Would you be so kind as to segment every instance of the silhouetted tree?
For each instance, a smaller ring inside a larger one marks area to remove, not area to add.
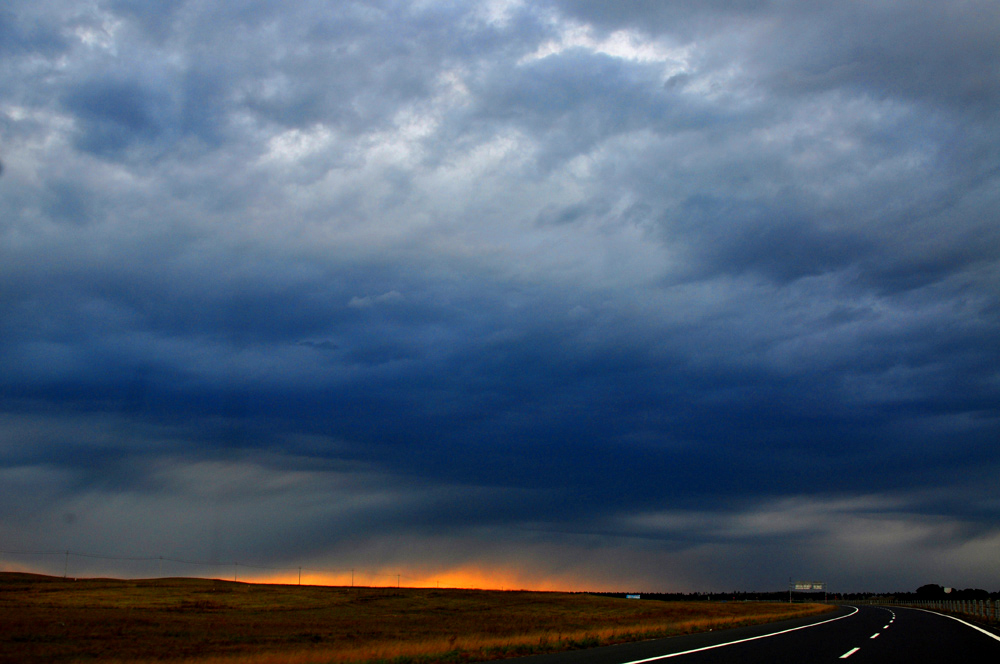
[[[929,584],[919,587],[916,591],[917,596],[921,598],[932,599],[938,599],[944,597],[945,593],[942,586],[935,584]]]
[[[983,589],[978,589],[968,588],[961,590],[956,590],[949,596],[955,599],[960,599],[964,600],[973,599],[989,599],[990,593]]]

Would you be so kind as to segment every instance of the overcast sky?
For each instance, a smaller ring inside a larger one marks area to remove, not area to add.
[[[0,550],[57,551],[327,570],[329,582],[428,584],[657,591],[782,590],[790,579],[827,581],[834,590],[912,590],[926,583],[1000,591],[1000,4],[995,1],[554,1],[424,2],[7,0],[0,22]],[[92,558],[72,561],[76,573],[154,575],[157,569]],[[2,565],[62,573],[62,557],[5,554]],[[170,574],[223,574],[212,567],[187,566]]]

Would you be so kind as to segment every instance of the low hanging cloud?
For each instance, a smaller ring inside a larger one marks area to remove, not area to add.
[[[823,576],[843,590],[913,589],[920,585],[989,586],[997,571],[986,551],[996,542],[1000,262],[996,142],[1000,136],[997,11],[993,3],[713,3],[481,2],[466,4],[261,2],[245,8],[206,0],[152,3],[15,2],[0,17],[1,86],[0,271],[0,474],[20,490],[4,505],[0,533],[16,550],[69,549],[218,561],[240,559],[278,567],[410,569],[413,581],[451,573],[493,585],[668,590],[783,588],[789,575]],[[211,489],[214,513],[191,511]],[[884,562],[906,549],[911,565]]]
[[[353,296],[348,303],[348,307],[363,309],[372,307],[376,305],[398,303],[406,299],[397,291],[390,291],[374,297],[368,295],[361,297],[357,296]]]

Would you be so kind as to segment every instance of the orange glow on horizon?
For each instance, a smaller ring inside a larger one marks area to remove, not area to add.
[[[339,573],[335,574],[316,572],[303,568],[300,578],[296,570],[267,575],[250,574],[239,580],[249,582],[295,585],[300,583],[306,585],[347,587],[352,585],[362,587],[443,588],[494,590],[567,591],[575,591],[588,588],[588,583],[560,578],[538,577],[518,571],[489,569],[475,565],[464,565],[437,571],[401,573],[357,571],[352,578],[350,573]]]
[[[234,574],[192,574],[190,578],[215,578],[220,580],[250,583],[344,587],[380,587],[550,591],[568,591],[593,590],[594,582],[567,575],[551,576],[521,569],[499,569],[491,566],[468,564],[439,570],[410,570],[407,574],[385,571],[360,570],[335,573],[315,571],[309,568],[289,568],[273,573],[241,567],[234,568]],[[0,571],[29,573],[50,576],[63,576],[48,566],[13,563],[9,561]],[[155,574],[138,576],[86,571],[79,578],[160,578]],[[78,578],[71,573],[68,578]],[[175,573],[167,577],[177,577]]]

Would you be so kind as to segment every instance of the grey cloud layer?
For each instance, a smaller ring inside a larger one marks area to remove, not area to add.
[[[193,497],[161,478],[217,464],[301,481],[306,501],[323,502],[325,478],[306,472],[312,464],[343,463],[413,499],[403,518],[330,520],[318,536],[309,519],[279,526],[282,498],[265,528],[298,546],[282,553],[250,541],[269,557],[321,556],[347,537],[398,538],[441,555],[440,540],[503,532],[535,552],[554,546],[581,572],[629,543],[648,583],[727,583],[712,567],[746,556],[741,582],[766,585],[787,577],[762,565],[786,539],[764,527],[756,537],[730,537],[745,514],[808,515],[822,536],[794,551],[853,584],[820,544],[838,543],[852,557],[884,518],[914,547],[930,547],[927,532],[948,532],[958,553],[995,540],[998,413],[1000,398],[1000,233],[997,177],[999,16],[992,4],[886,3],[479,3],[255,3],[250,9],[207,2],[99,3],[80,9],[55,2],[19,4],[0,16],[0,130],[2,134],[0,392],[9,435],[0,459],[10,477],[42,476],[37,492],[59,491],[67,505],[102,493],[149,496],[135,503],[175,525],[179,540],[210,527],[172,518]],[[26,545],[70,546],[66,527],[47,541],[21,505],[4,506]],[[835,528],[854,494],[899,506],[871,519],[851,516],[854,535]],[[647,557],[673,550],[684,580],[657,579]],[[929,556],[886,581],[909,583],[937,569]],[[268,500],[234,491],[231,517],[260,508]],[[367,494],[348,482],[328,495],[331,502]],[[969,553],[975,579],[992,571],[986,557]],[[544,543],[519,538],[544,531]]]

